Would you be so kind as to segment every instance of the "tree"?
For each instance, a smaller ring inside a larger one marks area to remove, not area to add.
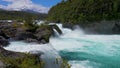
[[[76,24],[80,24],[84,22],[85,23],[96,21],[107,20],[115,20],[120,19],[120,0],[67,0],[64,2],[58,3],[57,5],[52,7],[49,12],[48,15],[48,19],[49,21],[58,22],[69,23]]]

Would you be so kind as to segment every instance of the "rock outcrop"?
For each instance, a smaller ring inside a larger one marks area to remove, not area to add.
[[[13,23],[0,23],[0,31],[4,32],[7,36],[7,37],[11,37],[10,38],[15,36],[17,29],[18,28],[20,27],[15,27]]]
[[[30,32],[17,32],[15,36],[15,39],[18,40],[23,40],[32,39],[36,39],[36,35],[35,37],[34,34]]]
[[[3,46],[1,47],[9,45],[9,41],[4,38],[5,37],[0,36],[0,46]]]
[[[43,25],[37,29],[35,33],[35,35],[37,38],[37,40],[43,43],[48,43],[49,41],[50,36],[54,33],[53,32],[52,28],[48,25]]]
[[[5,48],[0,47],[0,68],[45,68],[43,67],[44,65],[40,59],[39,56],[40,58],[41,54],[38,55],[37,53],[35,54],[28,54],[17,52],[10,51],[3,49]]]
[[[52,29],[54,29],[60,34],[62,34],[62,32],[57,25],[50,25],[46,24],[40,25],[37,29],[31,30],[30,29],[23,26],[24,25],[14,23],[10,23],[4,24],[5,23],[0,23],[1,27],[0,25],[0,36],[4,37],[1,39],[6,38],[3,40],[8,39],[9,39],[9,38],[14,40],[17,41],[15,40],[19,41],[32,42],[42,43],[45,44],[45,43],[49,43],[49,38],[52,37],[50,36],[54,34],[54,30]]]

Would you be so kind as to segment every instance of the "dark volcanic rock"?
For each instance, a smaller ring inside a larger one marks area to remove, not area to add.
[[[9,39],[9,38],[1,29],[0,32],[0,36],[4,37],[5,39]]]
[[[51,28],[47,27],[48,28],[43,27],[42,28],[38,28],[36,31],[35,36],[36,36],[38,41],[42,43],[48,43],[49,41],[50,36],[51,36],[53,31],[52,30]]]
[[[14,37],[15,35],[17,30],[18,29],[11,24],[9,23],[6,24],[0,24],[0,30],[1,30],[7,35],[5,36]]]
[[[0,46],[7,46],[9,43],[9,41],[4,38],[5,37],[0,36]]]
[[[49,39],[51,36],[51,35],[55,34],[54,30],[52,29],[54,29],[60,34],[62,34],[62,32],[57,25],[51,25],[45,24],[41,25],[35,29],[32,29],[32,30],[29,28],[23,26],[23,25],[15,23],[0,23],[0,36],[4,37],[1,39],[3,40],[0,39],[0,42],[1,42],[5,41],[5,40],[6,39],[13,40],[18,41],[33,42],[41,43],[46,44],[44,43],[49,43]],[[1,43],[3,44],[0,43],[1,45],[8,45],[4,43],[6,42],[3,43],[5,44]],[[4,38],[5,38],[4,40],[3,39]]]
[[[27,40],[32,39],[36,39],[36,35],[35,37],[34,34],[30,32],[17,32],[16,36],[15,34],[15,39],[18,40]]]

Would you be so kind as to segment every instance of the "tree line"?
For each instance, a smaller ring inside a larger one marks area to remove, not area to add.
[[[0,20],[16,20],[21,21],[25,20],[29,18],[30,19],[38,20],[42,20],[46,18],[47,16],[47,14],[39,13],[37,13],[33,12],[35,13],[29,12],[25,11],[27,12],[23,11],[12,11],[0,10]]]

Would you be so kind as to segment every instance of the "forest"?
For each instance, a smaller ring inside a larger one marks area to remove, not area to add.
[[[48,14],[48,18],[46,18],[50,21],[60,23],[58,22],[67,23],[78,24],[83,23],[87,23],[99,21],[104,20],[119,20],[120,18],[120,0],[62,0],[61,2],[51,8]]]

